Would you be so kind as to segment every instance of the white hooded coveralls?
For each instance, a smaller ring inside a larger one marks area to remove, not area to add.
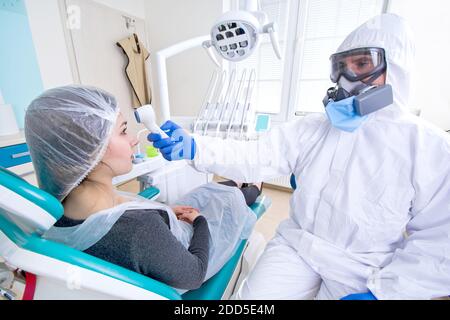
[[[395,103],[373,114],[352,134],[332,127],[325,115],[313,115],[275,128],[261,139],[253,142],[225,141],[209,137],[196,137],[198,151],[193,163],[196,169],[239,181],[252,182],[264,181],[281,176],[295,174],[298,187],[291,198],[290,218],[280,224],[274,239],[270,243],[238,293],[238,299],[339,299],[349,294],[371,291],[379,299],[426,299],[450,295],[450,138],[446,133],[407,112],[410,87],[410,72],[413,68],[414,45],[411,38],[411,32],[402,19],[392,14],[385,14],[371,20],[350,34],[337,52],[363,47],[380,47],[385,49],[388,63],[387,82],[393,86]]]

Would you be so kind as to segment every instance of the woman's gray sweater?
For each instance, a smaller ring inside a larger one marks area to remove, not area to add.
[[[175,237],[170,230],[169,217],[166,211],[150,209],[146,210],[127,210],[107,234],[99,242],[83,252],[155,279],[178,289],[194,290],[200,287],[204,280],[208,266],[209,250],[209,230],[207,221],[203,216],[199,216],[193,223],[194,232],[190,246],[187,250]],[[64,217],[57,222],[56,227],[72,227],[85,222]]]

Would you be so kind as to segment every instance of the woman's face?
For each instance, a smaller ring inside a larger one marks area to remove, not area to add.
[[[120,114],[117,121],[105,155],[102,161],[111,167],[115,176],[117,176],[129,173],[132,169],[132,162],[134,153],[133,148],[139,143],[136,137],[132,136],[127,133],[127,122],[124,117]]]

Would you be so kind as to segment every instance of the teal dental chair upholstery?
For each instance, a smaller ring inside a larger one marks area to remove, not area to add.
[[[172,300],[217,300],[221,299],[247,245],[247,240],[242,241],[235,254],[223,268],[213,277],[203,284],[201,288],[181,295],[173,288],[150,278],[76,250],[64,245],[42,239],[40,232],[26,232],[14,219],[14,213],[1,203],[6,200],[0,197],[0,231],[17,246],[25,250],[56,259],[78,267],[96,272],[154,293],[164,298]],[[15,194],[33,203],[54,218],[55,222],[63,216],[63,207],[58,200],[45,192],[35,187],[9,171],[0,167],[0,187]],[[270,203],[269,198],[261,197],[251,208],[259,218],[263,215]],[[141,193],[143,197],[151,199],[159,194],[159,190],[151,188]]]

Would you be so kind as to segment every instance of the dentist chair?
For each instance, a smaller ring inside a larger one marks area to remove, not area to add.
[[[150,278],[76,250],[64,245],[42,239],[41,236],[63,216],[63,207],[57,199],[25,181],[11,172],[0,167],[0,255],[8,266],[23,271],[26,277],[24,300],[33,300],[50,299],[54,300],[89,299],[178,300],[221,300],[233,285],[230,281],[237,278],[237,267],[248,244],[247,239],[241,242],[235,254],[223,268],[200,288],[181,295],[173,288]],[[263,195],[251,208],[259,218],[264,214],[270,201]],[[153,200],[160,192],[152,187],[139,195]]]

